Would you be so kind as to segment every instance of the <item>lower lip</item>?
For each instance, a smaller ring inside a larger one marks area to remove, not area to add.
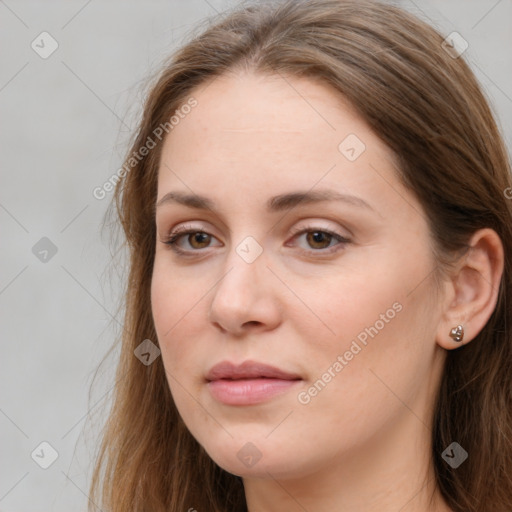
[[[289,390],[301,380],[287,380],[271,378],[258,378],[256,379],[248,379],[232,380],[222,379],[208,382],[208,387],[213,397],[220,402],[229,405],[251,405],[265,402],[273,397]]]

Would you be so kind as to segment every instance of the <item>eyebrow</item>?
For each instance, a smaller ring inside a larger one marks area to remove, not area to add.
[[[317,190],[313,191],[296,191],[275,196],[269,199],[266,203],[266,210],[269,212],[279,212],[290,209],[299,205],[306,204],[316,203],[324,201],[340,201],[353,206],[364,208],[375,212],[374,208],[362,198],[353,195],[341,193],[330,190]],[[216,210],[216,204],[212,199],[193,193],[186,193],[174,191],[166,194],[156,203],[156,208],[166,204],[170,204],[177,203],[191,208],[209,210]]]

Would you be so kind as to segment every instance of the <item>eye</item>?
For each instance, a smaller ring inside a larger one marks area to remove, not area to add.
[[[169,246],[174,251],[178,253],[195,252],[209,247],[211,242],[216,239],[213,235],[194,227],[184,225],[179,227],[170,233],[166,239],[161,242]]]
[[[304,240],[307,245],[299,244],[299,248],[304,252],[311,254],[316,253],[328,254],[336,251],[344,247],[350,240],[340,234],[328,229],[311,226],[307,226],[301,228],[292,230],[293,240]],[[205,231],[189,225],[183,225],[170,232],[166,239],[161,241],[175,252],[185,256],[200,252],[204,249],[211,247],[212,242],[217,239],[212,235]],[[223,245],[219,242],[217,246]]]
[[[351,242],[350,240],[340,234],[330,230],[312,226],[308,226],[294,230],[294,240],[304,239],[308,247],[303,247],[301,248],[307,252],[318,252],[329,253],[338,250],[337,246],[343,246]],[[324,250],[326,249],[331,249],[328,251]]]

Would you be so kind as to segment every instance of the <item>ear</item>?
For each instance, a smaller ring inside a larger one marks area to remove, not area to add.
[[[436,339],[437,343],[442,347],[449,350],[457,348],[469,342],[476,337],[488,321],[496,306],[499,288],[504,266],[504,252],[502,243],[497,233],[488,227],[474,233],[469,242],[470,247],[458,263],[447,285],[441,321],[439,323]],[[464,332],[463,340],[459,342],[454,341],[450,335],[451,330],[459,325],[463,326]]]

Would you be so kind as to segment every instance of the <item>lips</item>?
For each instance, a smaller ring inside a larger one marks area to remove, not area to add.
[[[264,378],[284,380],[301,380],[300,376],[296,375],[266,364],[253,361],[246,361],[238,365],[226,361],[218,364],[211,368],[205,377],[209,381],[214,381],[222,379],[235,380]]]
[[[296,387],[302,380],[300,376],[266,364],[253,361],[246,361],[238,366],[226,361],[213,366],[206,375],[207,387],[213,398],[223,404],[231,406],[248,406],[263,403]]]

